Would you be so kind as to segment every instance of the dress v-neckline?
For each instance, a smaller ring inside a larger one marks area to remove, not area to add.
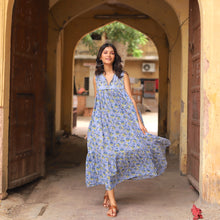
[[[112,78],[108,84],[108,80],[107,79],[104,75],[103,73],[103,76],[105,79],[108,86],[110,85],[114,78],[115,74],[116,73],[114,73]]]

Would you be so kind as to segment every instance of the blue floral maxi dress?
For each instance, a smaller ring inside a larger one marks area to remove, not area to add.
[[[87,135],[87,144],[88,152],[86,160],[86,183],[87,187],[103,184],[105,185],[106,190],[111,190],[119,183],[127,179],[140,179],[151,178],[160,175],[166,168],[167,164],[165,154],[166,147],[170,145],[170,140],[147,133],[143,134],[139,126],[136,112],[133,104],[124,87],[124,81],[123,77],[120,79],[114,74],[113,78],[109,85],[103,74],[100,75],[96,76],[96,94],[95,103]],[[139,112],[142,122],[143,120],[140,111]],[[125,76],[123,72],[121,76]]]

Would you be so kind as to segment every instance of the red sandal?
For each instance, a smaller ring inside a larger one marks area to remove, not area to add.
[[[104,200],[103,205],[106,209],[107,208],[110,206],[110,201],[108,195],[104,195]]]
[[[110,207],[109,205],[109,209],[108,212],[111,211],[111,214],[109,213],[107,213],[107,216],[112,217],[116,217],[118,212],[119,212],[119,211],[116,205],[111,205]]]

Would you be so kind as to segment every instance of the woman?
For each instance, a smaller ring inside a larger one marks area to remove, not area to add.
[[[170,141],[164,138],[149,134],[143,123],[142,117],[132,96],[131,91],[128,73],[122,70],[121,59],[114,45],[107,43],[100,47],[96,61],[97,62],[94,80],[95,99],[95,103],[91,119],[88,130],[87,139],[88,152],[86,160],[86,183],[88,187],[100,184],[104,184],[106,189],[103,205],[109,208],[107,215],[113,217],[117,215],[118,210],[114,193],[114,187],[119,183],[127,179],[138,179],[151,178],[160,175],[165,169],[167,164],[165,156],[165,148],[170,145]]]

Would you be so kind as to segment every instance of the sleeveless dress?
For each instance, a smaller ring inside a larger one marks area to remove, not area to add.
[[[128,179],[142,179],[155,177],[163,173],[167,165],[165,154],[166,147],[170,145],[170,141],[167,139],[147,133],[143,134],[143,133],[139,126],[136,112],[132,102],[124,87],[124,78],[120,79],[114,74],[112,79],[108,86],[107,80],[102,73],[101,75],[95,76],[96,80],[96,94],[94,107],[87,134],[87,145],[88,151],[86,159],[86,183],[87,187],[103,184],[105,185],[106,190],[111,190],[119,183]],[[141,120],[143,121],[140,111],[138,109]],[[120,74],[124,76],[124,71]]]

